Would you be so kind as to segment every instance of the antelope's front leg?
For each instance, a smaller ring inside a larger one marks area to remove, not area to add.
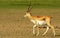
[[[34,29],[38,26],[36,25],[34,25],[33,28],[33,34],[35,35],[36,34],[35,30],[37,29]]]
[[[37,25],[37,32],[36,36],[40,35],[39,34],[39,27]]]

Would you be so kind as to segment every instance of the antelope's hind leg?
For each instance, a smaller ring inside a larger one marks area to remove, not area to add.
[[[55,37],[55,30],[53,26],[48,23],[49,27],[51,27],[51,28],[53,32]]]
[[[51,28],[53,32],[55,37],[55,31],[54,26],[51,25],[50,21],[46,21],[48,26],[51,27]]]
[[[48,31],[49,29],[48,25],[46,31],[41,35],[45,35]]]
[[[48,18],[47,17],[46,22],[49,27],[51,27],[51,28],[53,32],[55,37],[55,31],[54,26],[51,25],[51,20],[52,19]]]

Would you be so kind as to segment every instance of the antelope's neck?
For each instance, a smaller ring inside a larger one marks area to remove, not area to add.
[[[32,20],[32,18],[33,20],[32,15],[30,15],[28,16],[29,20]]]

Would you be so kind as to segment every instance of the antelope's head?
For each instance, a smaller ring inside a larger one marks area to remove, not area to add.
[[[31,3],[30,4],[24,16],[24,17],[28,17],[32,15],[31,14],[30,12],[32,8]]]

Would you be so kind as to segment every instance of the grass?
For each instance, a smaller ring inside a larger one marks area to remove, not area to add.
[[[31,11],[32,15],[37,15],[42,16],[43,15],[52,16],[53,18],[52,19],[52,23],[54,27],[56,26],[60,28],[59,24],[60,26],[60,0],[26,0],[28,1],[24,0],[18,0],[14,1],[10,0],[0,0],[0,38],[60,38],[60,30],[56,28],[55,27],[56,35],[58,36],[54,37],[52,32],[50,29],[47,34],[43,37],[42,34],[45,30],[46,29],[40,29],[40,35],[36,37],[37,36],[33,36],[32,31],[33,24],[26,18],[27,19],[21,19],[24,15],[25,14],[27,9],[25,8],[27,8],[30,1],[32,2],[33,9]],[[2,8],[3,8],[3,9],[2,10]],[[38,12],[37,13],[37,11],[38,11]]]
[[[23,8],[27,7],[27,6],[29,3],[30,2],[32,3],[32,6],[36,8],[36,7],[39,8],[60,8],[60,0],[29,0],[29,1],[27,0],[19,0],[21,1],[17,0],[16,1],[8,0],[4,1],[4,0],[3,1],[1,0],[0,3],[0,8]]]
[[[29,1],[23,0],[18,0],[14,1],[8,0],[0,0],[0,38],[56,38],[60,38],[60,30],[56,28],[55,27],[56,35],[58,36],[54,37],[52,32],[50,29],[49,32],[43,37],[42,34],[45,30],[46,29],[40,29],[40,35],[36,37],[37,36],[33,36],[32,31],[33,24],[27,19],[21,19],[24,15],[25,14],[27,9],[26,8],[28,7]],[[32,3],[33,9],[31,11],[32,15],[37,15],[42,16],[43,15],[52,16],[53,18],[52,19],[52,23],[54,27],[56,26],[60,28],[59,24],[60,26],[60,0],[30,0]],[[2,8],[4,9],[1,9]],[[8,10],[8,8],[9,8],[9,9]],[[23,9],[22,10],[22,8],[23,8]],[[37,13],[37,11],[38,11],[38,12]]]
[[[40,32],[39,36],[33,36],[32,32],[32,28],[34,24],[30,22],[27,18],[21,19],[25,14],[25,11],[28,9],[0,9],[0,38],[60,38],[60,30],[56,28],[55,28],[56,34],[58,36],[54,37],[53,34],[53,33],[50,28],[48,32],[45,36],[42,36],[42,34],[46,29],[45,28],[41,29],[40,27]],[[37,8],[33,9],[32,9],[31,13],[33,14],[31,15],[37,15],[42,16],[43,15],[52,16],[53,18],[52,19],[52,23],[54,27],[56,26],[59,27],[60,28],[59,24],[60,26],[60,9],[56,8],[58,9],[54,9],[48,8],[49,9],[45,8],[37,9],[39,8],[35,9]],[[37,11],[38,11],[38,12],[37,13]],[[57,26],[57,25],[58,25],[59,26]]]

